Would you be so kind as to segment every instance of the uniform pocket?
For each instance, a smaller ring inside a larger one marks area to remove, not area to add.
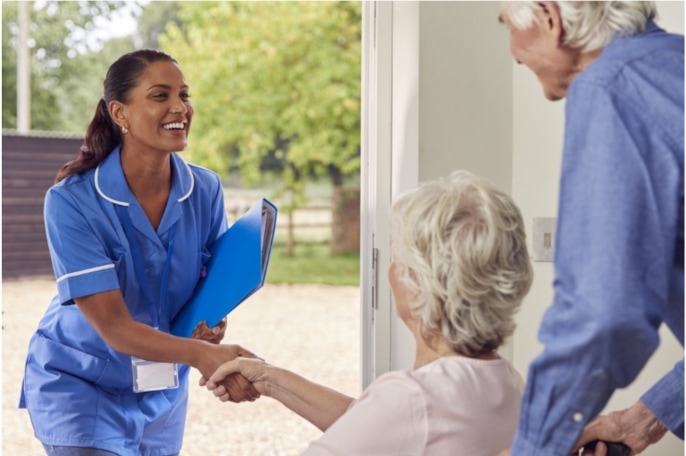
[[[130,368],[128,369],[118,363],[114,363],[109,359],[97,356],[63,344],[40,335],[36,335],[32,338],[29,348],[30,358],[27,363],[27,388],[37,381],[42,389],[52,383],[58,388],[59,378],[65,374],[102,387],[119,389],[130,387],[132,382]],[[29,385],[29,367],[38,367],[32,371],[41,378],[32,378]]]

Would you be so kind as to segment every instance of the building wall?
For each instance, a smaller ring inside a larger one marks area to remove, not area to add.
[[[43,203],[46,191],[53,183],[58,169],[67,161],[75,158],[83,141],[81,138],[64,138],[3,134],[2,141],[2,279],[53,274],[44,228],[43,213]]]

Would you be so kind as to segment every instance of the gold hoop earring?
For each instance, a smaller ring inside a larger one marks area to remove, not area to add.
[[[124,126],[122,126],[121,129],[123,134],[126,135],[128,132],[128,128]]]

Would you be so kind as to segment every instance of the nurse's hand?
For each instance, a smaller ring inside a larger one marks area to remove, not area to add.
[[[208,326],[206,321],[200,322],[194,329],[191,335],[191,338],[203,340],[215,344],[219,344],[223,339],[225,335],[227,323],[226,318],[218,322],[220,323],[211,329]]]
[[[232,400],[231,392],[226,390],[223,384],[226,378],[236,374],[240,374],[253,384],[258,391],[262,394],[267,394],[268,372],[272,371],[273,367],[267,364],[262,360],[258,358],[238,358],[223,364],[217,370],[209,379],[202,378],[200,381],[200,386],[204,386],[223,402]]]
[[[226,393],[226,400],[237,403],[247,401],[251,402],[261,397],[259,392],[242,374],[233,374],[223,379],[220,388],[223,388]]]
[[[210,377],[217,369],[221,365],[228,361],[232,360],[239,356],[247,358],[257,358],[255,354],[238,345],[220,344],[207,346],[210,350],[204,351],[204,355],[198,366],[199,371],[205,379]],[[221,383],[228,392],[231,402],[253,401],[261,396],[254,386],[240,374],[234,374],[229,376]]]

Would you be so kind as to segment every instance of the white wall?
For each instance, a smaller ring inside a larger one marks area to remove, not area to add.
[[[419,179],[425,180],[446,174],[446,170],[464,168],[489,179],[505,191],[510,192],[512,179],[511,139],[512,135],[512,68],[507,41],[508,33],[497,20],[499,7],[497,2],[420,2],[419,21],[420,26],[419,95],[419,144],[420,148]]]
[[[447,174],[451,169],[464,168],[487,177],[513,196],[522,210],[530,240],[533,217],[556,217],[563,130],[564,101],[552,103],[546,100],[534,75],[526,68],[516,65],[510,57],[507,32],[497,21],[499,2],[392,2],[393,25],[385,32],[392,33],[392,92],[389,106],[380,108],[392,112],[390,142],[372,153],[392,155],[388,181],[391,198],[420,181]],[[552,301],[553,264],[535,262],[535,281],[518,317],[518,329],[505,352],[525,377],[528,364],[542,350],[536,336],[543,313]],[[375,360],[377,376],[387,370],[409,367],[414,356],[413,345],[408,332],[397,320],[389,316],[392,311],[388,289],[380,287],[379,305],[385,326],[376,335],[386,338],[384,347],[390,349],[389,360]],[[683,356],[683,349],[667,331],[663,331],[661,346],[634,384],[614,395],[607,410],[629,407],[657,378]],[[661,25],[671,31],[684,32],[684,2],[658,2]],[[683,442],[670,435],[644,453],[649,456],[675,456],[684,454]],[[384,283],[387,264],[388,233],[381,231],[375,242],[382,251],[379,280]],[[376,199],[375,204],[386,205],[391,201]]]
[[[422,181],[445,175],[451,170],[462,168],[487,177],[505,191],[510,192],[512,175],[511,143],[512,131],[512,66],[509,58],[506,30],[497,22],[498,6],[497,2],[393,2],[393,97],[391,198]],[[414,342],[408,330],[398,318],[391,318],[391,348],[390,369],[409,368],[414,360]],[[386,263],[380,266],[380,280],[385,280]],[[474,40],[479,35],[489,36],[488,40]],[[377,366],[377,374],[384,371],[383,366]]]

